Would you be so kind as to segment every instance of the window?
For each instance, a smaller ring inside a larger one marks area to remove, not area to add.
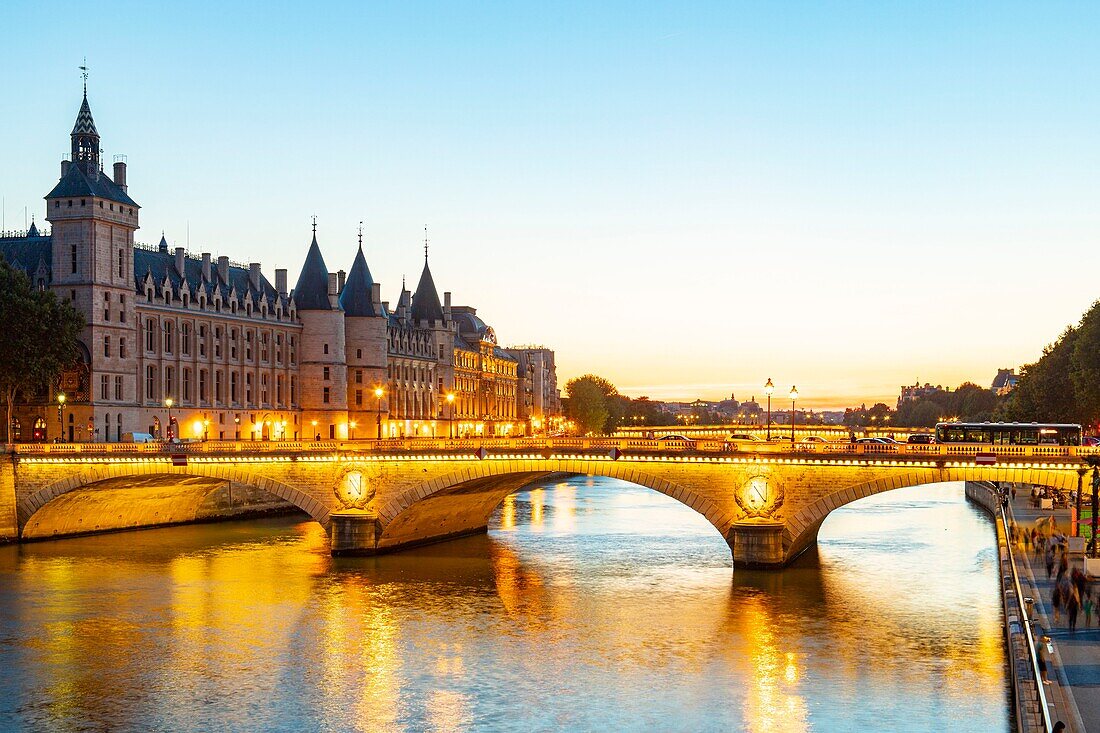
[[[223,402],[223,386],[222,371],[215,371],[215,402],[219,404]]]
[[[121,280],[125,278],[125,258],[123,249],[118,249],[118,276]]]
[[[119,357],[125,360],[126,356],[126,340],[124,337],[120,337],[119,342]]]
[[[292,405],[296,404],[296,377],[291,375],[290,380],[290,401]]]
[[[191,401],[191,369],[183,369],[182,374],[182,399],[185,403]]]
[[[355,390],[355,404],[357,407],[361,407],[363,403],[363,397],[362,390]]]
[[[281,405],[283,402],[283,392],[284,378],[281,374],[276,377],[276,403]]]
[[[126,313],[125,309],[126,305],[126,294],[119,294],[119,323],[126,323]]]
[[[100,396],[102,400],[109,400],[109,377],[106,375],[101,375],[101,385]]]
[[[238,376],[236,371],[230,373],[230,401],[237,404],[238,398]]]
[[[222,339],[221,327],[217,327],[215,330],[214,339],[214,356],[220,359],[222,354],[222,347],[221,343]]]
[[[104,353],[104,357],[110,357],[110,336],[106,334],[103,338]]]
[[[156,392],[155,390],[156,374],[156,367],[151,365],[147,367],[146,374],[146,400],[154,400]]]
[[[325,355],[329,354],[329,346],[326,342],[323,346],[323,352]]]
[[[323,367],[323,379],[326,381],[330,380],[330,367],[325,366],[327,367]]]
[[[171,397],[174,392],[174,374],[173,367],[165,367],[164,380],[164,397]]]
[[[291,336],[289,341],[290,345],[290,362],[292,365],[296,363],[295,337]]]
[[[356,370],[355,377],[355,382],[360,385],[363,381],[363,370]]]
[[[103,297],[104,301],[103,312],[103,317],[105,322],[110,322],[110,310],[109,305],[110,295],[108,292],[104,292]]]
[[[123,401],[123,381],[121,376],[116,376],[114,383],[115,396],[115,400],[119,401]]]
[[[206,356],[206,325],[200,325],[198,332],[198,349],[200,358]]]
[[[230,359],[237,359],[237,330],[233,329],[230,333]]]
[[[323,404],[330,404],[330,387],[323,387]]]
[[[182,323],[180,329],[180,339],[181,355],[189,356],[191,352],[191,328],[189,323]]]
[[[361,360],[362,356],[362,349],[357,349],[356,354],[356,358]]]
[[[261,383],[261,403],[266,404],[268,403],[268,374],[262,374],[260,379]]]
[[[199,370],[199,377],[198,385],[199,395],[199,401],[205,403],[207,400],[207,370]]]
[[[247,361],[252,361],[252,351],[253,335],[252,331],[248,331],[245,335],[246,346],[245,349],[245,357]]]
[[[253,382],[251,373],[246,373],[245,378],[245,400],[247,404],[252,404],[252,390]]]
[[[77,273],[77,245],[72,245],[70,249],[71,261],[71,273]]]
[[[173,325],[171,321],[163,321],[164,347],[164,353],[172,353],[173,349]]]

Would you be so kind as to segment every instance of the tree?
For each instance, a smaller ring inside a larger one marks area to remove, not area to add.
[[[605,379],[589,374],[570,380],[566,385],[566,392],[568,399],[567,416],[576,423],[581,433],[607,433],[614,427],[613,423],[622,417],[624,408],[614,385]]]
[[[1083,317],[1077,330],[1069,359],[1069,375],[1077,402],[1077,419],[1084,424],[1095,424],[1100,417],[1100,301],[1097,301]]]
[[[0,257],[0,345],[0,396],[6,404],[5,438],[9,443],[14,403],[19,393],[28,394],[56,380],[64,369],[72,365],[79,357],[78,336],[84,325],[83,317],[67,302],[59,301],[52,291],[35,289],[25,274]]]
[[[1023,366],[1016,388],[1010,393],[1008,402],[1002,407],[1001,414],[1005,419],[1017,421],[1048,422],[1072,421],[1080,419],[1075,386],[1071,377],[1072,359],[1077,336],[1077,329],[1069,327],[1056,342],[1046,347],[1041,358],[1037,362]]]

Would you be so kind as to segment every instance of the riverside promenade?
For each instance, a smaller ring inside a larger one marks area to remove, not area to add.
[[[1100,731],[1100,619],[1094,611],[1091,625],[1086,625],[1083,611],[1079,616],[1076,632],[1069,631],[1066,615],[1063,611],[1057,624],[1053,620],[1052,595],[1055,577],[1047,578],[1044,560],[1032,551],[1024,552],[1022,545],[1018,544],[1013,548],[1024,593],[1035,599],[1035,608],[1055,650],[1048,675],[1053,684],[1047,686],[1048,694],[1059,711],[1076,709],[1076,719],[1062,718],[1070,731]],[[1030,531],[1038,519],[1053,516],[1060,530],[1068,535],[1070,531],[1070,509],[1041,510],[1030,505],[1028,490],[1019,490],[1015,500],[1010,503],[1010,518],[1020,530]],[[1081,556],[1071,557],[1070,567],[1081,567]],[[1094,598],[1100,593],[1100,579],[1091,585]],[[1071,705],[1057,705],[1060,698]]]

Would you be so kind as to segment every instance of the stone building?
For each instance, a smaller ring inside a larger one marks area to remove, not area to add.
[[[38,287],[52,289],[82,312],[87,324],[80,337],[81,363],[65,373],[56,389],[25,396],[13,415],[13,437],[20,440],[119,441],[129,432],[188,439],[280,440],[418,436],[519,434],[535,409],[554,411],[554,400],[519,404],[532,388],[519,385],[536,372],[553,386],[553,353],[545,349],[538,367],[498,347],[495,335],[470,306],[452,308],[450,292],[440,300],[426,256],[415,293],[403,287],[392,312],[367,266],[361,239],[349,273],[329,271],[314,232],[296,287],[288,294],[286,270],[276,270],[273,286],[256,263],[241,265],[205,252],[195,257],[179,247],[170,248],[164,235],[155,248],[134,243],[141,207],[130,197],[126,181],[127,162],[117,155],[110,176],[102,169],[100,142],[85,92],[71,136],[71,158],[62,162],[60,180],[46,197],[49,235],[37,229],[0,237],[0,255],[25,271]]]
[[[526,424],[528,431],[533,434],[541,432],[552,431],[559,427],[551,423],[562,414],[559,389],[557,383],[554,353],[551,349],[540,346],[520,346],[506,349],[506,353],[516,359],[518,376],[517,415],[518,420]]]

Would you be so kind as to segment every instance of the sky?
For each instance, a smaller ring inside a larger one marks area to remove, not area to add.
[[[1098,3],[417,3],[244,3],[195,1],[183,4],[13,2],[0,9],[6,39],[0,48],[0,193],[6,229],[23,229],[26,213],[41,220],[80,101],[82,59],[90,66],[89,99],[108,165],[116,154],[127,155],[129,192],[142,206],[138,241],[205,251],[288,270],[293,285],[310,241],[311,216],[329,270],[350,269],[362,220],[366,258],[386,301],[396,302],[403,276],[416,287],[427,225],[434,282],[491,323],[503,344],[542,344],[556,349],[559,381],[588,372],[603,375],[629,395],[665,399],[761,396],[763,382],[798,386],[800,406],[822,408],[895,400],[902,384],[990,383],[997,369],[1031,362],[1100,295],[1094,270],[1100,224],[1100,56]]]

